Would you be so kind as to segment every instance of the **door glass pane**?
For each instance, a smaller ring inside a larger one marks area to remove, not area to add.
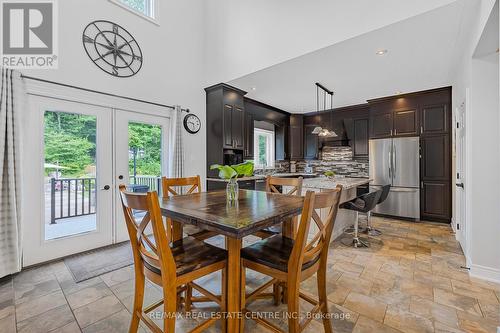
[[[161,162],[162,130],[161,126],[134,122],[129,122],[128,128],[129,144],[129,171],[131,188],[137,192],[157,191],[161,194],[161,173],[162,169]]]
[[[44,149],[45,159],[44,170],[45,180],[44,184],[45,200],[45,240],[49,240],[92,231],[96,230],[96,117],[85,115],[62,112],[46,111],[44,115]]]

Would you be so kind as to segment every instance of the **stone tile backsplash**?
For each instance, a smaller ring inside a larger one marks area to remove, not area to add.
[[[324,146],[322,150],[321,155],[321,159],[317,160],[302,160],[297,162],[297,171],[300,172],[308,165],[313,167],[314,172],[321,173],[328,171],[333,171],[337,176],[354,177],[368,177],[369,173],[369,169],[368,158],[362,159],[354,159],[352,148],[347,146],[335,147]]]
[[[334,171],[337,176],[352,177],[368,177],[369,173],[369,169],[368,158],[364,159],[354,159],[352,148],[347,146],[343,146],[339,147],[323,147],[321,154],[321,159],[317,160],[300,160],[296,161],[296,172],[304,172],[304,168],[308,165],[313,167],[314,172],[321,174],[327,171]],[[275,169],[269,169],[265,170],[259,169],[254,172],[256,175],[278,173],[290,172],[290,161],[275,161]]]

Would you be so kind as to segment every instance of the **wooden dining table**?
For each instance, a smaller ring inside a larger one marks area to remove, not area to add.
[[[189,224],[218,233],[225,236],[228,255],[227,288],[227,332],[239,332],[240,323],[242,318],[240,297],[241,293],[241,280],[240,253],[243,238],[252,234],[264,228],[280,224],[284,225],[282,231],[284,236],[293,238],[297,228],[297,217],[302,211],[303,197],[288,195],[249,190],[239,190],[239,200],[228,204],[225,191],[206,192],[162,198],[160,204],[162,215],[173,220],[173,237],[182,237],[183,224]]]

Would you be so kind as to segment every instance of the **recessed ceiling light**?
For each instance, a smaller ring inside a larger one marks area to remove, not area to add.
[[[382,55],[386,54],[388,51],[385,49],[381,49],[383,50],[378,50],[376,53],[376,54],[381,56]]]
[[[255,91],[256,89],[256,87],[252,87],[251,90]]]

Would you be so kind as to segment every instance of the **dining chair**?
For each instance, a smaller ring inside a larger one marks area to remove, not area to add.
[[[278,193],[288,195],[294,195],[301,196],[302,194],[303,177],[293,178],[282,178],[270,176],[268,175],[266,178],[266,192],[273,193]],[[264,229],[257,231],[254,235],[262,239],[270,237],[281,232],[279,225],[278,227],[272,227]],[[296,225],[293,221],[281,226],[281,228],[292,228],[291,232],[295,234]]]
[[[303,177],[293,178],[285,178],[275,177],[268,175],[266,178],[266,192],[301,196],[302,191]],[[262,229],[254,233],[253,235],[263,239],[273,236],[282,232],[283,228],[289,228],[289,233],[294,234],[296,233],[297,224],[294,219],[283,224]],[[281,288],[279,283],[273,284],[273,297],[275,305],[278,305],[281,299]],[[282,298],[286,299],[286,295]]]
[[[287,283],[288,332],[293,333],[301,332],[310,322],[314,317],[314,313],[322,312],[324,332],[332,332],[326,290],[326,276],[329,245],[338,209],[342,188],[339,184],[333,191],[317,193],[306,191],[299,228],[295,240],[280,235],[276,235],[259,241],[241,250],[241,286],[242,290],[241,299],[241,306],[244,313],[248,312],[247,305],[258,298],[267,288],[278,282]],[[247,268],[272,277],[270,281],[259,287],[247,296],[246,291],[245,272]],[[319,301],[299,291],[300,283],[316,273],[317,279]],[[299,312],[299,297],[313,305],[310,316],[306,316],[304,320],[300,323]],[[260,316],[252,314],[251,319],[275,332],[284,332],[281,328]],[[315,223],[318,230],[314,236],[309,235],[311,220]],[[329,209],[327,217],[323,220],[317,210],[324,209]],[[240,332],[244,330],[243,323]]]
[[[120,192],[123,210],[133,252],[135,277],[135,290],[132,317],[128,333],[136,333],[141,319],[149,329],[156,333],[164,332],[175,333],[178,295],[188,284],[207,298],[219,305],[221,314],[226,311],[226,284],[227,254],[225,250],[205,243],[189,236],[176,241],[171,242],[165,228],[159,205],[159,199],[156,192],[138,193],[127,192],[125,185],[120,185]],[[219,297],[192,281],[218,271],[222,271],[222,291]],[[163,288],[163,299],[143,308],[146,279]],[[164,331],[147,315],[161,305],[165,306],[162,315]],[[200,332],[213,324],[220,317],[222,321],[222,326],[225,327],[225,321],[222,316],[213,316],[194,328],[191,333]],[[167,229],[171,222],[167,220]]]
[[[198,174],[197,176],[181,178],[172,178],[162,177],[162,196],[165,198],[182,194],[188,194],[197,193],[201,192],[201,182],[200,177]],[[189,226],[189,235],[199,240],[205,240],[212,237],[218,235],[217,233],[212,231],[199,229],[193,226]],[[177,229],[174,227],[172,231],[173,233],[173,239],[182,238],[183,229]],[[184,187],[188,187],[186,193],[178,193],[179,189]]]

